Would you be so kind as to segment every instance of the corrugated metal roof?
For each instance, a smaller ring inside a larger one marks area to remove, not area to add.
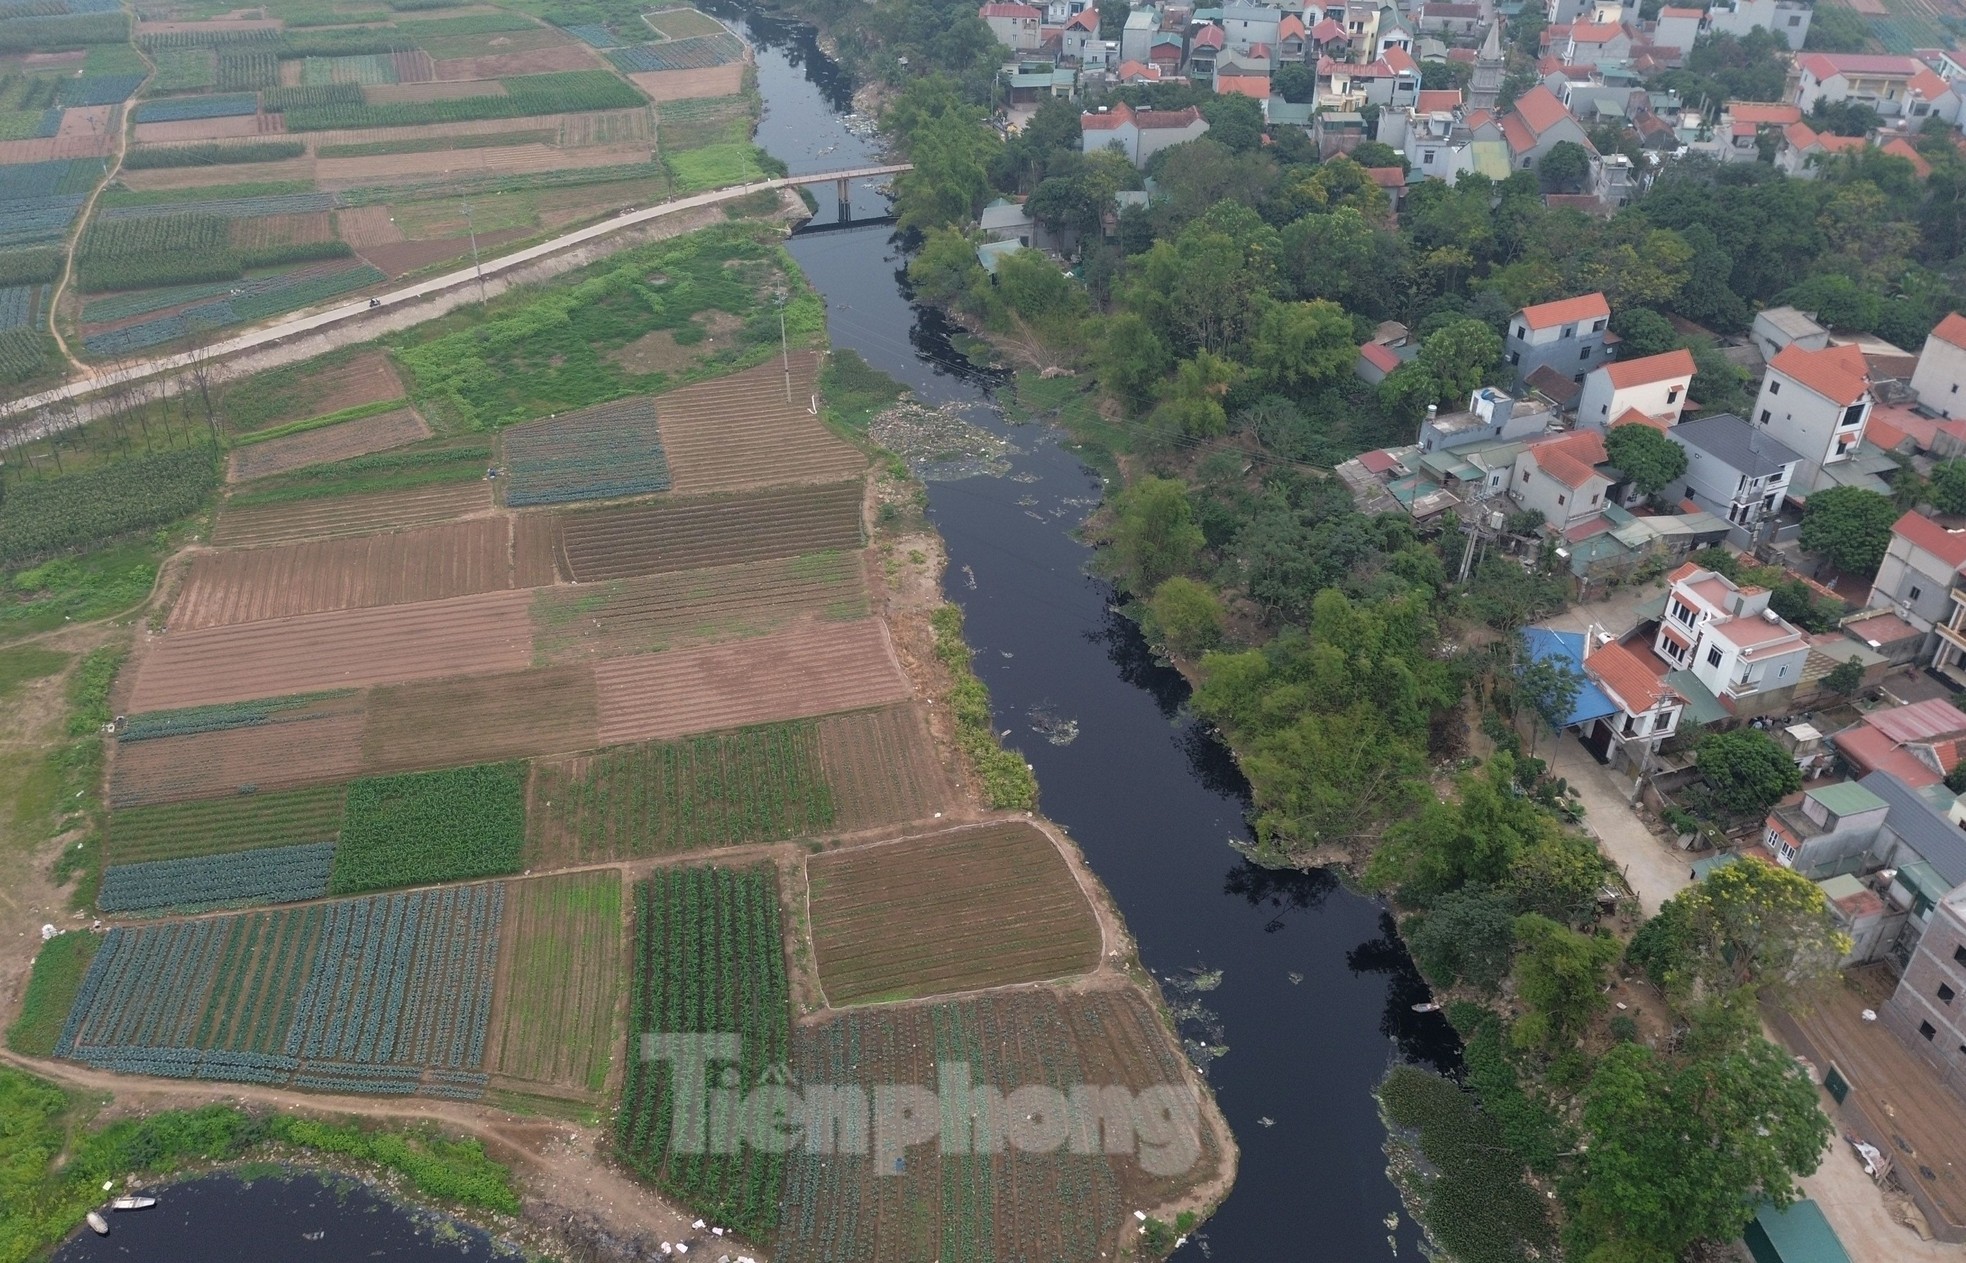
[[[1553,657],[1565,662],[1579,675],[1581,681],[1566,726],[1575,726],[1620,713],[1619,707],[1613,702],[1583,673],[1584,637],[1582,633],[1559,632],[1553,629],[1531,626],[1521,632],[1531,661],[1539,662]]]
[[[1861,784],[1886,802],[1890,809],[1887,822],[1892,830],[1938,872],[1950,888],[1966,880],[1966,836],[1942,814],[1906,784],[1888,773],[1874,772],[1862,779]]]

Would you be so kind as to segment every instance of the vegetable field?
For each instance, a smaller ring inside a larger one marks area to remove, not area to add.
[[[241,547],[374,532],[445,521],[492,508],[490,483],[481,482],[430,486],[413,490],[342,496],[338,498],[274,503],[251,507],[228,504],[219,514],[211,541],[218,546]]]
[[[359,694],[311,716],[308,721],[226,730],[119,746],[110,770],[109,803],[114,810],[315,786],[342,780],[360,774],[364,700]]]
[[[483,1091],[481,1065],[497,960],[504,886],[488,884],[110,931],[94,959],[59,1041],[56,1054],[114,1071],[274,1084],[333,1091],[474,1098]]]
[[[111,866],[128,865],[307,843],[331,842],[339,833],[346,787],[332,785],[295,791],[261,793],[117,811],[110,818],[105,859]]]
[[[182,518],[202,507],[219,482],[214,454],[207,448],[193,447],[159,454],[135,457],[96,469],[49,480],[13,484],[0,504],[0,568],[15,568],[40,557],[97,544],[127,533],[153,528]]]
[[[598,743],[595,692],[591,669],[582,665],[474,675],[379,688],[370,694],[369,719],[362,735],[363,767],[376,772],[439,767],[593,748]]]
[[[821,483],[862,476],[868,462],[864,455],[829,432],[821,421],[806,410],[815,387],[818,359],[814,353],[793,355],[791,402],[787,403],[783,373],[775,362],[732,375],[683,387],[655,398],[676,493],[697,494],[793,483]]]
[[[77,284],[87,292],[223,280],[239,276],[239,262],[231,247],[228,220],[215,215],[171,214],[144,219],[120,220],[97,218],[84,231],[76,256]]]
[[[1221,1157],[1188,1108],[1149,1111],[1158,1163],[1173,1166],[1192,1155],[1192,1166],[1166,1178],[1146,1172],[1132,1154],[1100,1154],[1098,1137],[1047,1135],[1054,1152],[999,1151],[964,1157],[938,1156],[933,1144],[912,1148],[898,1167],[863,1155],[792,1153],[773,1257],[791,1263],[863,1263],[892,1258],[959,1260],[1043,1259],[1057,1263],[1092,1263],[1115,1256],[1137,1237],[1133,1209],[1165,1204],[1215,1175]],[[908,1083],[935,1090],[938,1062],[965,1062],[977,1082],[1006,1090],[1038,1085],[1068,1094],[1089,1084],[1140,1090],[1188,1083],[1169,1036],[1145,998],[1132,989],[1063,994],[1029,988],[931,1005],[854,1010],[796,1031],[792,1071],[795,1082],[861,1086],[870,1099],[877,1086]],[[1200,1146],[1165,1145],[1166,1137],[1199,1134]]]
[[[481,877],[517,871],[524,834],[525,766],[506,763],[358,780],[349,787],[330,889],[337,894]]]
[[[863,485],[856,481],[684,501],[671,501],[569,513],[558,518],[569,579],[582,583],[741,563],[821,551],[858,549],[863,542],[860,515]]]
[[[232,453],[228,471],[229,480],[237,482],[270,476],[316,464],[329,463],[404,446],[430,437],[429,429],[412,409],[401,408],[239,448]]]
[[[939,833],[891,844],[814,856],[807,863],[814,944],[822,988],[833,1005],[882,1002],[1088,973],[1100,963],[1101,933],[1091,905],[1067,861],[1047,834],[1029,823],[1014,822]]]
[[[955,796],[922,710],[916,703],[824,717],[818,721],[819,748],[826,777],[832,789],[835,811],[834,829],[843,833],[880,825],[928,820],[951,805]]]
[[[105,912],[157,911],[250,903],[286,903],[318,898],[326,893],[336,846],[331,841],[113,866],[106,869],[95,905]]]
[[[630,995],[630,1032],[731,1033],[741,1037],[740,1086],[747,1091],[757,1085],[766,1069],[785,1062],[789,1039],[789,998],[776,874],[769,866],[738,870],[711,867],[663,869],[634,887],[635,950]],[[681,1198],[707,1218],[751,1237],[763,1237],[777,1217],[785,1157],[711,1137],[710,1153],[673,1152],[671,1148],[675,1098],[668,1065],[634,1056],[628,1061],[622,1101],[615,1120],[615,1145],[624,1162],[659,1188]]]
[[[764,635],[801,622],[864,618],[869,611],[860,553],[824,554],[537,591],[534,604],[537,655],[548,662],[578,662],[660,651],[691,644]]]
[[[506,470],[505,501],[513,507],[640,495],[668,489],[670,481],[653,404],[647,399],[626,399],[514,427],[503,433],[502,444]]]
[[[619,78],[603,70],[575,70],[502,79],[503,94],[384,104],[344,103],[287,106],[285,110],[287,130],[294,132],[345,129],[434,125],[473,120],[510,118],[594,110],[628,108],[645,105],[647,100]]]
[[[501,949],[501,973],[492,1009],[485,1069],[502,1086],[551,1095],[577,1095],[598,1101],[619,1046],[615,1024],[624,975],[623,960],[622,881],[614,870],[509,882]]]
[[[633,745],[534,764],[525,861],[529,867],[548,868],[812,835],[828,829],[834,818],[832,795],[821,766],[817,725],[805,721],[746,729],[674,742]]]

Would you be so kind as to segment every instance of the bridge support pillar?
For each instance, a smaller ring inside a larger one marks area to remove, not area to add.
[[[840,223],[850,222],[852,218],[851,196],[848,179],[843,178],[835,181],[838,210],[837,218]]]

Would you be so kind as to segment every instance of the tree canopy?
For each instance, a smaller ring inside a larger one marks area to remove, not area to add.
[[[1799,539],[1803,549],[1823,556],[1839,569],[1861,576],[1874,575],[1889,546],[1893,526],[1902,513],[1889,497],[1862,488],[1843,486],[1815,492],[1808,499]]]

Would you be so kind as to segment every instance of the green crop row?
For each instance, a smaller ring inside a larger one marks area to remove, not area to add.
[[[208,46],[159,50],[154,56],[158,71],[146,89],[149,94],[199,91],[212,88],[217,79],[217,58]]]
[[[316,153],[319,158],[341,158],[377,156],[528,144],[553,144],[558,138],[558,128],[442,137],[406,138],[401,140],[318,146]]]
[[[240,275],[240,263],[230,244],[229,221],[221,216],[189,213],[128,220],[94,219],[83,235],[76,254],[77,285],[84,293],[229,279]]]
[[[369,491],[398,490],[481,479],[492,461],[491,447],[483,443],[452,444],[373,454],[256,480],[250,490],[235,492],[227,503],[239,507],[327,498]]]
[[[291,791],[253,794],[120,810],[111,815],[108,834],[110,864],[126,864],[329,840],[337,837],[343,815],[346,786],[332,785]]]
[[[57,247],[41,247],[37,248],[0,251],[0,288],[51,282],[59,276],[62,264],[62,251]]]
[[[350,786],[329,890],[340,894],[491,876],[518,871],[524,834],[525,764],[514,762],[357,780]]]
[[[0,567],[13,568],[44,556],[97,544],[123,534],[166,524],[200,509],[218,484],[219,476],[212,449],[203,446],[139,457],[53,480],[12,484],[0,506]]]
[[[236,448],[309,431],[404,408],[406,403],[401,399],[388,399],[357,405],[328,414],[300,420],[237,436],[231,440],[231,446]]]
[[[644,106],[648,100],[629,84],[602,69],[531,75],[501,80],[506,95],[469,97],[435,101],[290,107],[285,110],[288,131],[427,125]]]
[[[353,83],[330,83],[309,85],[276,87],[265,91],[261,98],[262,109],[270,113],[313,107],[350,106],[361,106],[365,99],[360,85]]]
[[[216,89],[221,92],[251,91],[277,88],[279,84],[279,60],[272,48],[241,46],[217,49],[216,76]]]
[[[93,45],[126,43],[130,37],[130,20],[127,12],[113,12],[13,19],[0,24],[0,54],[64,51]]]
[[[239,144],[211,143],[140,148],[130,150],[123,164],[126,169],[149,169],[272,162],[301,157],[306,153],[305,143],[294,141],[268,141]]]

